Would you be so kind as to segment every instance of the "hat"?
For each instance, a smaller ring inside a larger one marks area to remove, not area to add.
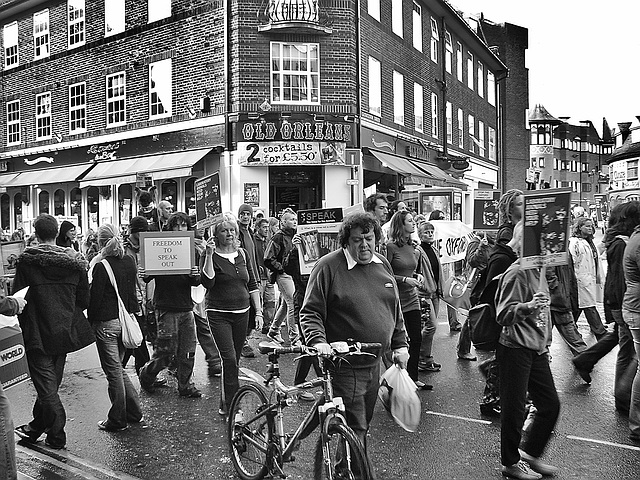
[[[74,224],[70,222],[65,220],[60,225],[59,232],[59,236],[62,238],[71,230],[76,228]]]
[[[255,214],[256,218],[262,218],[264,217],[264,213],[262,209],[256,209]]]
[[[136,216],[131,219],[129,225],[129,233],[131,234],[139,232],[143,232],[148,231],[148,223],[147,219],[141,216]]]
[[[242,204],[239,208],[238,212],[238,216],[240,216],[242,213],[243,212],[247,211],[251,214],[249,215],[253,215],[253,207],[250,205],[246,204]]]

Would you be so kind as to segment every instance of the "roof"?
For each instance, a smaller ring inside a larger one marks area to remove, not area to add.
[[[536,104],[532,112],[530,113],[529,118],[529,123],[546,123],[555,125],[559,125],[565,122],[554,117],[548,112],[544,106],[540,104]]]

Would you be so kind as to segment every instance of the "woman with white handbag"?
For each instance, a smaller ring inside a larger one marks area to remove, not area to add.
[[[99,429],[112,432],[126,429],[129,423],[138,423],[143,419],[138,394],[129,377],[122,367],[122,362],[125,352],[125,348],[122,342],[122,328],[119,317],[120,305],[123,304],[128,313],[135,313],[139,308],[135,289],[137,273],[134,259],[126,254],[118,232],[114,225],[104,224],[98,229],[97,236],[102,260],[94,265],[90,294],[90,303],[88,309],[88,318],[95,332],[97,347],[102,367],[108,381],[108,393],[112,404],[106,420],[98,422]]]

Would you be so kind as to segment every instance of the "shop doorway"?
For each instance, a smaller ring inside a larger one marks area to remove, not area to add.
[[[270,213],[277,216],[286,208],[290,208],[296,211],[303,209],[314,209],[321,208],[322,204],[322,193],[321,189],[322,183],[322,167],[310,167],[288,166],[286,167],[271,167],[269,170],[270,179],[269,206]]]

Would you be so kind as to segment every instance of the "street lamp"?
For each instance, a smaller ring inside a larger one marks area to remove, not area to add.
[[[583,185],[582,181],[583,175],[583,169],[584,171],[582,160],[582,141],[581,137],[577,136],[573,139],[579,143],[579,172],[580,176],[579,178],[580,182],[579,191],[579,202],[580,206],[582,206],[583,196]]]

